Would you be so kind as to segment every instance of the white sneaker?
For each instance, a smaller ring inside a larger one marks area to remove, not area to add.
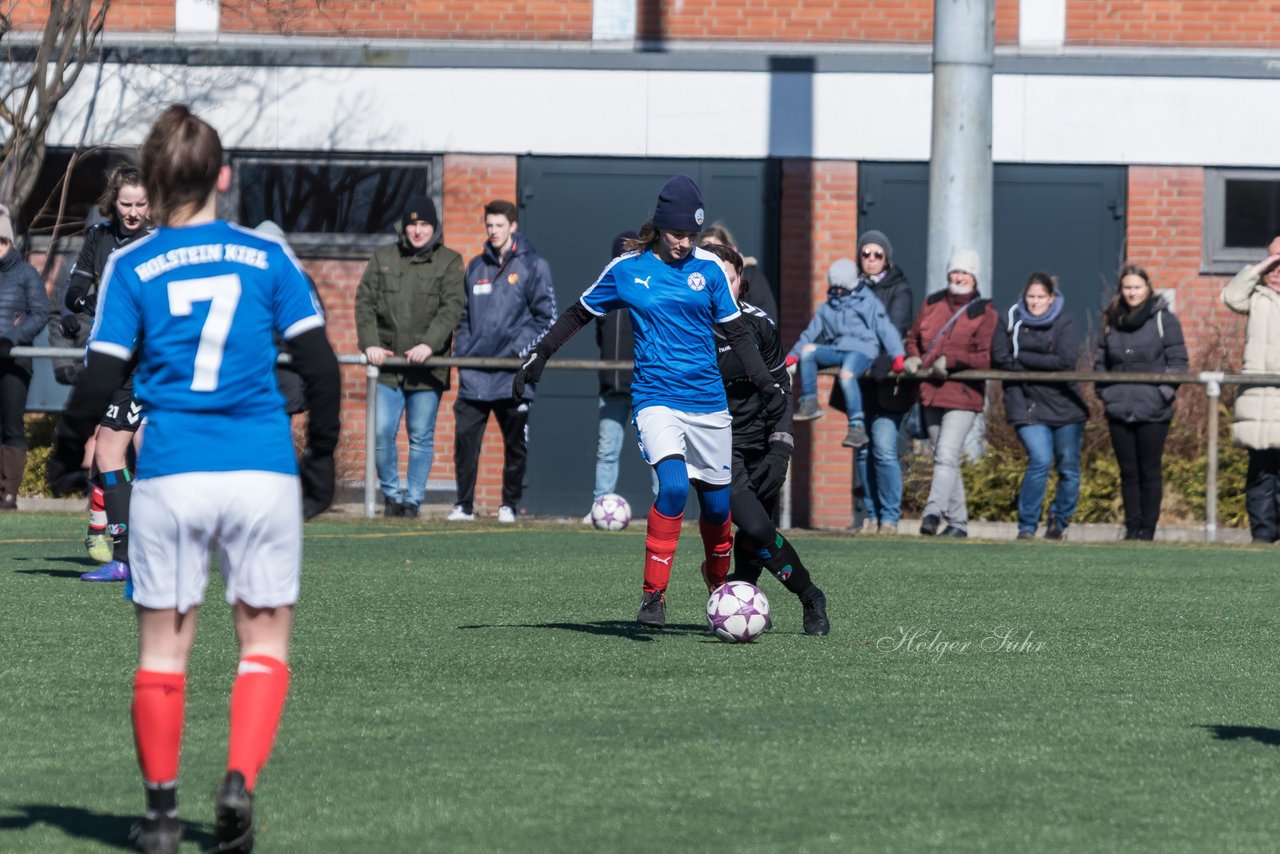
[[[516,522],[516,514],[515,509],[507,505],[501,505],[498,510],[497,521],[502,524],[512,524]]]
[[[589,512],[582,518],[581,523],[584,525],[593,525],[594,523],[591,512]]]
[[[474,513],[465,511],[462,505],[455,505],[452,511],[447,518],[448,521],[474,521],[475,517]]]

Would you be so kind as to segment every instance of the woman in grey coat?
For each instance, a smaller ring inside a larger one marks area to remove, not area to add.
[[[0,206],[0,326],[0,405],[0,510],[16,510],[16,499],[26,466],[27,448],[24,423],[27,395],[32,376],[32,364],[30,358],[11,358],[10,353],[13,346],[29,346],[48,320],[50,303],[42,281],[36,270],[22,258],[16,248],[12,220],[8,209]]]
[[[1161,464],[1177,389],[1174,384],[1114,383],[1095,383],[1095,391],[1104,404],[1114,450],[1119,464],[1127,540],[1150,540],[1154,537],[1163,491]],[[1163,299],[1154,293],[1146,270],[1132,263],[1120,269],[1118,290],[1102,317],[1103,336],[1094,363],[1094,371],[1138,373],[1185,373],[1188,369],[1187,352],[1180,324]]]

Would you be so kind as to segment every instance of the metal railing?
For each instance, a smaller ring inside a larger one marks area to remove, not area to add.
[[[1216,543],[1218,510],[1217,493],[1219,441],[1219,403],[1222,386],[1280,386],[1280,374],[1205,372],[1173,374],[1165,373],[1027,372],[964,370],[948,374],[946,379],[1067,383],[1074,382],[1138,383],[1204,386],[1209,402],[1207,409],[1207,448],[1205,540]],[[418,367],[456,367],[516,370],[523,360],[512,358],[433,357],[424,365],[411,365],[403,357],[388,357],[381,368],[369,364],[364,354],[340,354],[337,361],[343,365],[361,365],[365,367],[366,385],[364,515],[371,519],[376,513],[376,384],[382,371]],[[584,359],[554,359],[545,366],[547,370],[630,370],[635,366],[632,361]],[[74,348],[36,347],[13,347],[10,356],[39,358],[80,357],[84,351]],[[824,368],[818,373],[832,375],[839,371],[835,368]],[[909,379],[927,380],[928,376],[920,375]],[[789,484],[784,493],[784,504],[789,493]],[[280,358],[287,363],[287,355]]]

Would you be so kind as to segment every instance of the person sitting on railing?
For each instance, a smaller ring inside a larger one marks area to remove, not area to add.
[[[992,336],[999,320],[990,300],[979,297],[977,282],[980,271],[979,257],[974,250],[956,250],[948,264],[947,287],[928,296],[907,335],[905,372],[910,375],[923,374],[927,378],[920,384],[920,400],[934,458],[932,481],[920,528],[921,535],[936,535],[943,520],[947,523],[940,536],[967,537],[968,512],[959,464],[965,439],[985,404],[985,380],[947,380],[947,371],[990,368]]]
[[[868,286],[855,262],[842,256],[829,267],[827,302],[821,305],[788,354],[788,367],[798,361],[802,389],[794,421],[811,421],[820,418],[822,413],[817,396],[817,370],[821,367],[839,366],[838,384],[843,393],[849,428],[841,445],[856,449],[866,446],[869,442],[859,380],[882,351],[894,360],[893,368],[900,371],[905,354],[900,333],[890,321],[884,305]]]
[[[1269,544],[1280,540],[1280,388],[1257,386],[1242,389],[1236,400],[1233,427],[1235,441],[1247,449],[1246,504],[1253,542]],[[1268,257],[1261,262],[1242,269],[1222,291],[1223,302],[1233,311],[1247,315],[1242,369],[1244,373],[1280,373],[1280,236],[1268,246]]]
[[[1097,382],[1094,390],[1104,403],[1111,439],[1120,469],[1126,540],[1153,540],[1163,494],[1161,463],[1177,390],[1174,384],[1114,383]],[[1120,269],[1117,291],[1102,315],[1102,338],[1094,362],[1094,371],[1141,373],[1185,373],[1188,369],[1188,357],[1181,326],[1162,296],[1155,294],[1145,269],[1130,263]]]
[[[450,368],[426,365],[432,355],[448,355],[465,300],[463,262],[459,253],[445,246],[434,202],[425,195],[409,197],[401,218],[399,240],[376,249],[358,285],[355,298],[355,314],[358,345],[372,366],[382,366],[388,357],[404,356],[412,368],[379,373],[376,397],[376,467],[384,499],[384,514],[389,517],[417,517],[433,461],[435,421],[442,393],[450,387]],[[409,439],[409,460],[405,483],[400,480],[396,437],[403,414]]]
[[[1080,483],[1080,457],[1083,429],[1089,413],[1077,383],[1005,381],[1003,385],[1006,420],[1014,427],[1028,455],[1018,501],[1018,539],[1033,539],[1039,523],[1049,471],[1056,464],[1058,482],[1046,522],[1045,539],[1061,540],[1077,506]],[[1065,301],[1054,276],[1042,271],[1030,275],[1019,301],[1009,308],[1003,324],[997,328],[992,344],[992,366],[1005,371],[1065,371],[1075,369],[1081,342],[1073,315],[1064,311]]]

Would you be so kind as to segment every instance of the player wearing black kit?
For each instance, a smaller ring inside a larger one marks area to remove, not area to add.
[[[756,384],[750,379],[724,337],[716,329],[718,362],[724,382],[732,424],[732,445],[731,518],[739,529],[734,546],[734,570],[730,578],[756,584],[766,568],[791,592],[800,598],[803,609],[803,629],[809,635],[826,635],[830,628],[825,607],[825,595],[815,584],[791,543],[777,530],[774,520],[793,445],[790,401],[778,419],[770,420]],[[784,353],[776,326],[766,313],[747,302],[747,285],[741,278],[743,259],[734,249],[717,244],[703,246],[722,260],[733,292],[765,364],[780,384],[788,384]]]

